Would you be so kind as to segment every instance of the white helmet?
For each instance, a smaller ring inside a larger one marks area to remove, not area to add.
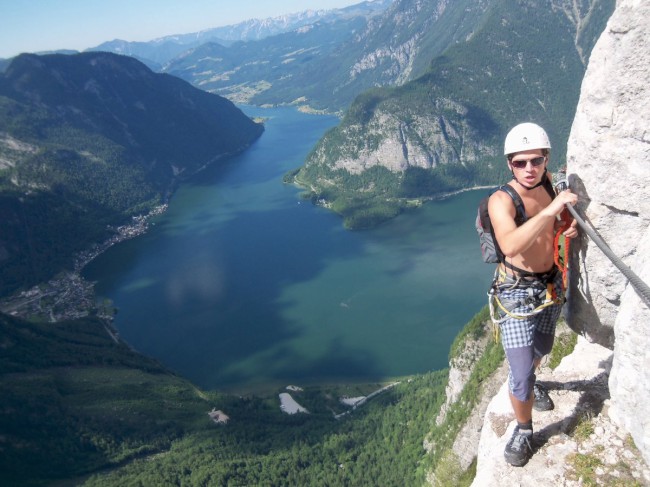
[[[518,152],[535,149],[550,149],[551,145],[548,136],[543,128],[533,123],[521,123],[510,130],[506,137],[504,147],[504,156]]]

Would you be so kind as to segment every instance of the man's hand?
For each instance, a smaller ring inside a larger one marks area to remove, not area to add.
[[[555,217],[561,214],[567,204],[572,206],[576,204],[578,200],[578,196],[567,189],[559,193],[549,206],[544,209],[543,212],[551,216]]]
[[[570,188],[559,193],[553,202],[557,202],[561,204],[561,209],[564,209],[565,205],[570,205],[572,206],[576,204],[578,200],[578,196],[576,194],[572,193]]]
[[[563,232],[563,235],[567,238],[574,238],[578,236],[577,223],[576,219],[572,219],[571,224],[571,225],[568,229]]]

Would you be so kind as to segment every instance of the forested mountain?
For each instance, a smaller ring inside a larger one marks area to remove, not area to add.
[[[238,42],[228,47],[215,43],[207,43],[171,61],[165,66],[164,71],[186,80],[199,88],[225,96],[234,101],[257,104],[265,102],[290,103],[294,102],[305,103],[304,94],[313,84],[318,88],[324,78],[316,76],[306,81],[303,74],[311,66],[320,66],[322,60],[338,51],[342,43],[365,25],[366,19],[360,15],[347,19],[338,19],[332,22],[319,22],[288,33],[281,34],[258,41]]]
[[[505,180],[507,176],[502,157],[502,142],[509,127],[522,121],[535,121],[546,128],[552,140],[552,168],[563,162],[566,144],[589,54],[614,7],[614,0],[586,0],[579,3],[567,0],[491,0],[483,3],[484,14],[475,20],[474,29],[464,42],[456,43],[434,58],[426,74],[400,87],[371,90],[359,96],[349,109],[340,125],[327,133],[314,149],[294,179],[309,189],[313,199],[330,206],[345,217],[347,226],[355,228],[370,226],[394,215],[414,200],[433,196],[446,192]],[[393,8],[399,9],[404,2],[398,1]]]
[[[228,100],[197,89],[176,77],[155,73],[133,58],[106,53],[85,53],[76,55],[22,55],[15,58],[0,78],[0,214],[4,225],[0,240],[0,294],[43,281],[60,269],[70,267],[73,253],[109,235],[108,225],[118,224],[163,202],[177,179],[196,172],[207,164],[245,149],[262,133],[263,127],[248,118]]]
[[[367,16],[384,9],[394,0],[376,0],[361,2],[355,5],[339,9],[321,10],[308,10],[266,19],[250,19],[237,24],[207,29],[194,33],[170,35],[144,42],[131,42],[118,39],[100,44],[88,51],[104,51],[127,55],[138,58],[151,67],[161,67],[186,51],[208,43],[216,43],[227,46],[239,41],[255,41],[293,31],[318,22],[334,22],[360,16]]]

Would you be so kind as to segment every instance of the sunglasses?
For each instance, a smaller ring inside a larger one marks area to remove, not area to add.
[[[545,156],[540,156],[532,159],[516,160],[511,160],[510,163],[514,168],[521,169],[525,168],[529,161],[533,167],[539,166],[545,162],[546,158]]]

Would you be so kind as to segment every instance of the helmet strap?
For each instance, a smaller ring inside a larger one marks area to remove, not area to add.
[[[545,168],[542,176],[539,182],[533,186],[529,187],[524,185],[519,181],[517,179],[514,174],[514,171],[512,171],[512,176],[515,181],[522,187],[527,190],[532,190],[544,184],[545,180],[547,177],[547,168]]]

